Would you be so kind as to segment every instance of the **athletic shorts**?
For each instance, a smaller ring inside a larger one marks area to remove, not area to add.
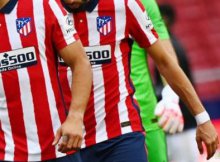
[[[77,153],[72,154],[62,157],[55,159],[43,161],[46,162],[82,162],[79,152],[75,152]]]
[[[147,162],[147,157],[145,141],[145,137],[143,133],[139,132],[131,132],[133,133],[128,133],[112,139],[105,141],[89,147],[82,149],[80,152],[81,157],[83,162]]]
[[[164,131],[161,129],[156,129],[158,130],[154,130],[146,132],[146,142],[148,153],[148,158],[149,162],[168,162],[167,147],[166,143],[166,139]]]

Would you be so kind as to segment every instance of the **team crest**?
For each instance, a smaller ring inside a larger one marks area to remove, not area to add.
[[[101,17],[97,17],[97,29],[101,34],[106,35],[110,33],[112,29],[112,18],[109,16],[99,16]]]
[[[28,18],[22,18],[16,19],[16,22],[17,32],[22,35],[27,36],[31,31],[31,18],[27,17]]]

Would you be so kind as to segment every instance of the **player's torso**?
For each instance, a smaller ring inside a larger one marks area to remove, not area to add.
[[[130,61],[131,39],[129,38],[128,27],[126,23],[125,0],[116,1],[118,0],[100,0],[99,3],[91,13],[87,12],[81,12],[73,15],[73,19],[74,25],[85,48],[88,57],[92,65],[93,73],[93,89],[85,116],[85,132],[86,130],[85,140],[86,146],[109,139],[122,134],[134,131],[141,131],[141,126],[139,118],[138,107],[135,100],[133,98],[133,86],[130,80]]]
[[[20,160],[24,161],[31,160],[37,161],[43,159],[53,158],[57,156],[55,150],[51,145],[55,131],[64,119],[65,115],[63,104],[60,98],[61,96],[57,80],[57,72],[55,64],[56,60],[50,39],[50,31],[48,31],[45,21],[49,21],[42,16],[38,16],[39,12],[44,12],[43,2],[32,0],[27,1],[23,0],[19,0],[18,2],[10,14],[0,14],[0,137],[4,140],[0,140],[0,160]],[[33,8],[27,7],[25,6],[32,6]]]

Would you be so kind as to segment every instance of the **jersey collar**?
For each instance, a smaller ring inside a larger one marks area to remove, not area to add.
[[[18,0],[10,0],[4,7],[0,9],[0,13],[3,13],[8,14],[12,11],[16,4]]]
[[[100,0],[90,0],[87,4],[74,11],[75,12],[82,12],[83,11],[92,12],[97,5],[99,1]],[[64,2],[63,0],[62,1],[62,3],[64,7],[65,7],[67,11],[72,12],[73,12]]]
[[[88,4],[85,9],[89,12],[92,12],[98,3],[99,0],[90,0],[90,2],[88,2]]]

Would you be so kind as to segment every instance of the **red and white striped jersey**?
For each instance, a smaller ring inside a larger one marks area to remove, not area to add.
[[[57,57],[55,52],[76,41],[78,37],[75,30],[68,20],[67,14],[61,5],[54,0],[14,0],[7,3],[0,11],[0,161],[39,161],[61,157],[66,155],[59,152],[52,144],[56,132],[66,117],[65,109],[65,105],[62,99],[63,98],[60,87],[57,71]]]
[[[139,0],[93,0],[92,3],[99,3],[96,5],[90,4],[95,6],[92,12],[88,11],[74,13],[73,16],[74,25],[80,37],[92,65],[93,73],[93,89],[85,115],[84,119],[85,131],[83,147],[92,145],[118,136],[127,133],[137,131],[142,131],[142,126],[139,114],[139,108],[133,96],[134,91],[130,76],[130,56],[132,41],[135,39],[143,48],[147,48],[157,40],[157,35],[149,18],[143,6]],[[60,66],[59,71],[63,89],[65,93],[65,98],[69,107],[71,97],[70,92],[71,72],[63,66]]]

